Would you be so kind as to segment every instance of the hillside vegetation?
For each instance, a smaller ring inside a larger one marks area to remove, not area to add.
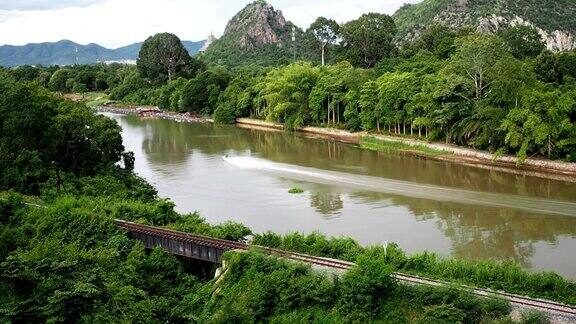
[[[397,39],[405,41],[413,40],[415,36],[431,24],[443,24],[455,28],[469,27],[474,29],[478,28],[489,31],[497,31],[491,30],[500,26],[481,26],[482,19],[490,19],[494,17],[502,17],[509,21],[517,17],[550,34],[557,30],[576,35],[576,1],[572,0],[525,0],[521,1],[505,0],[425,0],[416,4],[407,4],[400,8],[393,16],[398,28]]]

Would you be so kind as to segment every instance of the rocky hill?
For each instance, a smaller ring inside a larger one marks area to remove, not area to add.
[[[267,65],[293,58],[293,45],[292,38],[293,30],[299,38],[303,31],[285,19],[281,11],[274,9],[267,1],[259,0],[248,5],[230,20],[222,37],[211,44],[204,54],[207,61],[230,65],[253,63],[258,63]]]
[[[123,47],[115,49],[109,49],[96,44],[83,45],[67,40],[45,43],[29,44],[22,46],[9,46],[11,45],[0,46],[0,66],[11,67],[25,65],[41,65],[45,66],[58,65],[89,64],[100,62],[135,62],[138,56],[142,43],[136,43]],[[196,54],[204,44],[204,41],[196,42],[184,41],[182,42],[192,56]]]
[[[425,0],[417,4],[406,4],[395,13],[394,18],[399,31],[398,38],[399,42],[408,42],[416,38],[425,27],[435,23],[443,24],[457,28],[466,27],[471,27],[483,32],[494,32],[508,25],[525,25],[533,27],[541,34],[549,49],[557,51],[570,50],[576,48],[576,0]]]

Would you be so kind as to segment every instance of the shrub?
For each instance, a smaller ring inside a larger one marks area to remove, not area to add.
[[[8,223],[15,214],[16,210],[24,206],[23,196],[14,192],[8,192],[4,193],[0,193],[0,226],[5,223]]]
[[[216,123],[225,124],[234,124],[236,120],[236,115],[233,107],[228,103],[220,103],[216,109],[214,113],[214,120]]]
[[[342,314],[350,314],[358,310],[371,317],[378,313],[378,309],[386,298],[394,294],[397,283],[392,277],[392,269],[384,261],[361,257],[355,266],[344,275],[340,284],[340,302],[339,309]]]
[[[426,308],[423,317],[418,323],[425,324],[443,324],[464,323],[465,313],[461,310],[450,305],[440,305]]]
[[[539,311],[533,310],[530,310],[522,312],[522,318],[521,323],[524,324],[545,324],[550,323],[550,321],[548,317],[545,313]]]
[[[299,194],[304,193],[304,190],[300,188],[293,188],[288,191],[291,194]]]

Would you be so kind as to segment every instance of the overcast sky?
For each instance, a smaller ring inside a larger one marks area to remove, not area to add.
[[[182,39],[195,41],[205,39],[208,34],[213,33],[217,36],[221,35],[228,20],[252,0],[0,0],[0,44],[22,45],[28,43],[49,42],[67,39],[83,44],[96,43],[107,47],[114,48],[140,41],[153,34],[160,32],[173,32]],[[287,19],[304,28],[320,15],[332,18],[340,22],[348,21],[370,11],[391,14],[404,3],[414,3],[420,0],[269,0],[276,9],[281,9]]]

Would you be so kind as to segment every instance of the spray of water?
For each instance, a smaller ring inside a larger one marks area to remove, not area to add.
[[[538,198],[487,192],[478,192],[454,188],[423,184],[384,178],[317,169],[273,162],[253,157],[224,157],[225,162],[242,169],[272,173],[296,180],[331,185],[336,185],[364,191],[369,191],[402,196],[475,205],[516,209],[528,212],[569,216],[576,216],[576,203]]]

